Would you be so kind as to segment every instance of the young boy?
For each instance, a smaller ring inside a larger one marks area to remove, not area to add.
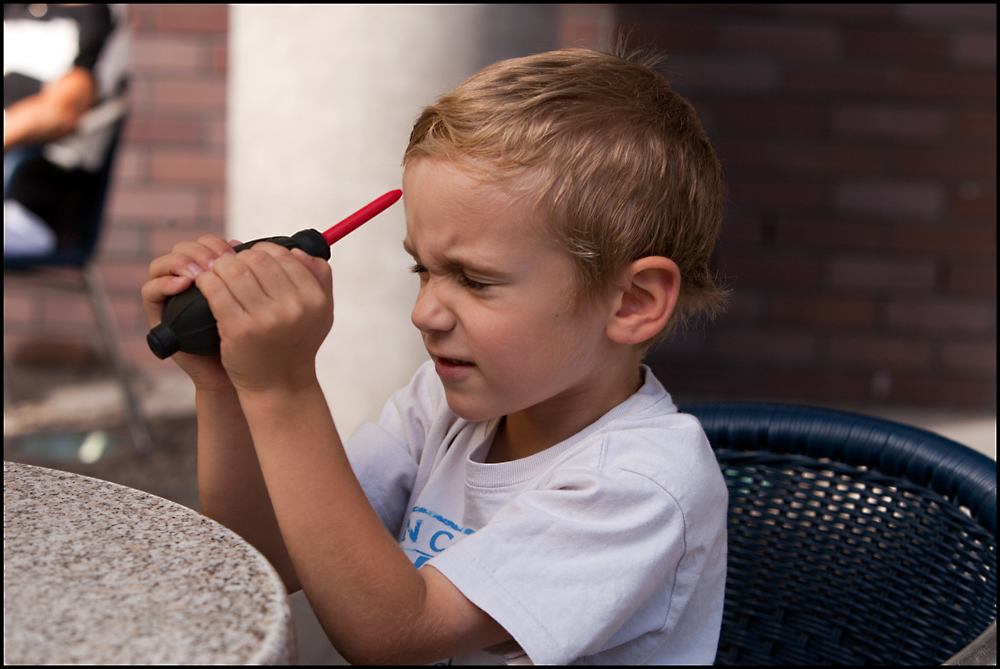
[[[315,376],[315,354],[333,323],[331,272],[326,262],[264,242],[235,256],[229,244],[214,236],[183,244],[152,263],[143,298],[151,323],[159,323],[163,300],[196,282],[218,319],[222,357],[174,356],[197,386],[201,510],[246,537],[272,561],[291,592],[303,588],[334,646],[351,662],[386,662],[639,663],[712,663],[721,623],[726,567],[726,486],[698,421],[681,413],[641,359],[650,344],[679,322],[722,301],[707,268],[724,207],[719,165],[693,110],[650,66],[598,52],[570,49],[493,64],[422,111],[404,156],[405,249],[413,256],[421,287],[412,316],[432,359],[387,404],[377,424],[363,423],[343,446]]]

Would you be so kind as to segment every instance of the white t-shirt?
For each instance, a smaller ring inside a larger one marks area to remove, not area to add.
[[[455,663],[584,663],[617,664],[713,663],[717,649],[725,589],[727,490],[716,459],[698,420],[678,412],[670,397],[647,367],[642,389],[580,433],[536,455],[505,463],[483,463],[500,419],[473,424],[451,413],[432,363],[427,363],[388,401],[377,424],[362,423],[346,444],[348,456],[370,502],[417,567],[429,563],[447,577],[470,601],[490,615],[512,635],[516,643],[455,658]]]

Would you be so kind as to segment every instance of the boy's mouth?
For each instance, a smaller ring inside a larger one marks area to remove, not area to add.
[[[455,359],[447,358],[440,356],[434,356],[435,360],[440,363],[445,365],[454,366],[472,366],[473,363],[466,361]]]

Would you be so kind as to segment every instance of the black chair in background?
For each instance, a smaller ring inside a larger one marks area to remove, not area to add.
[[[141,412],[137,397],[130,380],[117,329],[111,315],[109,301],[98,271],[93,262],[103,223],[107,195],[120,137],[125,124],[124,107],[120,103],[116,109],[110,105],[101,112],[115,115],[111,121],[112,137],[101,168],[94,178],[94,195],[81,205],[86,210],[80,215],[83,222],[78,239],[70,246],[59,248],[47,255],[4,257],[4,270],[22,273],[42,273],[48,268],[72,268],[80,272],[105,346],[124,397],[126,419],[135,448],[140,452],[148,452],[152,445],[147,424]],[[26,161],[23,169],[32,169],[32,162]],[[16,185],[17,175],[16,171],[10,182]],[[5,395],[7,386],[5,371]]]
[[[960,444],[924,430],[848,412],[781,404],[720,403],[683,405],[680,409],[701,419],[729,488],[729,557],[724,617],[716,664],[980,664],[996,662],[996,462]]]

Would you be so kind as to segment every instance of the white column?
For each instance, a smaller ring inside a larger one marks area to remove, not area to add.
[[[230,16],[230,66],[227,131],[228,235],[241,240],[292,233],[305,228],[323,230],[386,191],[401,187],[401,160],[412,125],[421,108],[491,61],[555,48],[555,5],[370,6],[366,5],[232,5]],[[427,355],[409,317],[419,284],[408,271],[411,261],[400,246],[406,230],[401,202],[332,247],[336,322],[317,359],[319,377],[342,435],[346,438],[361,420],[374,420],[391,392],[405,384]]]

